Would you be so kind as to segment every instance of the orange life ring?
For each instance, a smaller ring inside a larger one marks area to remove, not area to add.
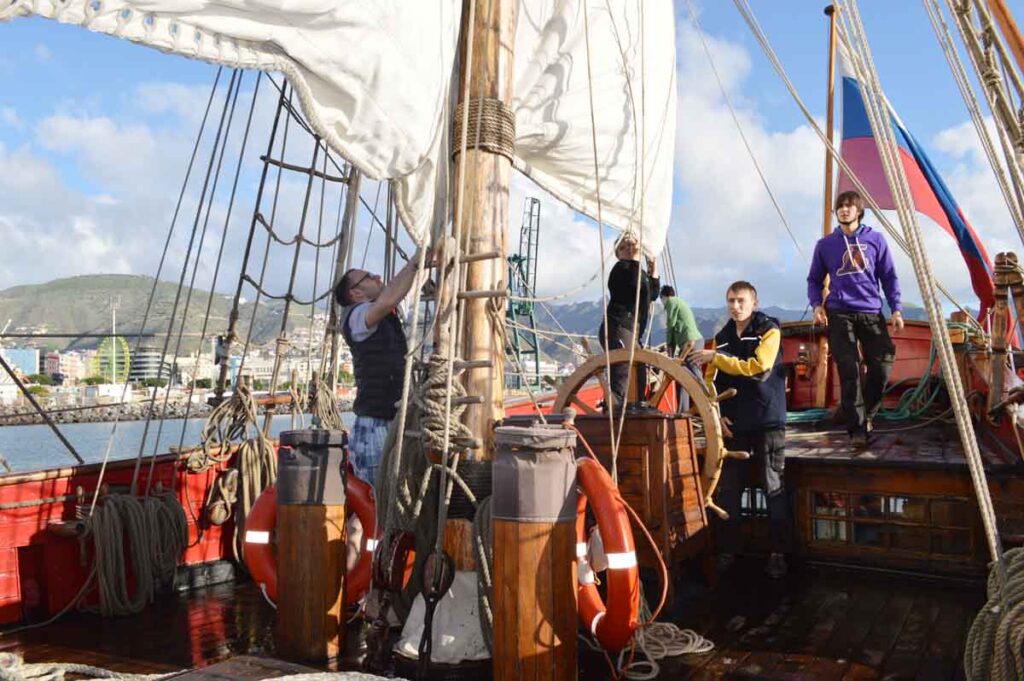
[[[272,603],[277,603],[277,565],[276,554],[272,540],[277,514],[276,486],[271,485],[258,497],[246,519],[243,557],[252,577]],[[377,541],[372,536],[376,529],[376,517],[372,486],[349,472],[346,479],[346,514],[355,514],[364,528],[361,551],[357,561],[347,573],[346,584],[345,606],[353,605],[364,597],[369,587],[373,554]]]
[[[582,492],[579,497],[577,520],[577,565],[579,577],[578,605],[581,621],[607,651],[616,652],[628,646],[639,623],[639,575],[634,543],[628,515],[618,489],[602,465],[589,457],[578,460],[577,476]],[[608,560],[606,582],[608,602],[604,603],[595,583],[595,575],[587,560],[587,539],[585,525],[585,514],[588,498],[595,514]]]

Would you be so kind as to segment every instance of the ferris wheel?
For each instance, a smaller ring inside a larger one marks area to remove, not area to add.
[[[125,383],[128,379],[131,363],[131,355],[128,343],[123,336],[110,336],[103,339],[98,348],[91,374],[100,376],[112,383]]]

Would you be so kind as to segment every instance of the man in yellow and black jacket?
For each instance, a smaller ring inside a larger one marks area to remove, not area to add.
[[[782,365],[781,330],[777,320],[757,310],[757,292],[753,285],[745,281],[736,281],[727,290],[727,303],[730,319],[715,338],[715,349],[702,351],[694,360],[707,365],[705,376],[710,388],[719,393],[735,387],[737,395],[720,403],[727,450],[746,451],[752,455],[748,461],[729,460],[725,463],[717,492],[718,503],[731,517],[718,525],[719,564],[724,568],[730,566],[740,547],[740,519],[742,491],[749,486],[750,468],[754,469],[767,497],[767,509],[771,531],[771,556],[766,569],[771,576],[781,578],[786,572],[785,554],[790,551],[790,512],[784,484],[786,404],[785,379]]]

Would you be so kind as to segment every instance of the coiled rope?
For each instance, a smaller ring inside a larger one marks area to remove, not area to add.
[[[95,572],[99,597],[99,612],[105,616],[121,616],[139,613],[152,601],[158,586],[172,584],[179,557],[188,543],[188,529],[184,509],[173,494],[157,494],[142,498],[132,495],[111,494],[107,496],[86,521],[86,537],[92,539],[96,568]],[[135,586],[135,594],[129,594],[124,544],[127,540]]]
[[[1004,553],[1007,581],[1004,587],[997,570],[990,570],[987,586],[988,601],[978,614],[968,633],[964,658],[964,671],[968,681],[1010,681],[1024,678],[1024,660],[1021,655],[1024,642],[1024,548],[1013,548]]]
[[[459,398],[466,397],[466,389],[460,381],[451,380],[448,358],[434,353],[428,358],[426,376],[411,396],[421,411],[421,434],[427,446],[439,451],[443,451],[447,443],[451,451],[462,451],[466,449],[465,440],[472,438],[473,433],[460,419],[468,404],[458,404]],[[449,393],[451,397],[451,409],[445,408]]]
[[[154,681],[175,676],[181,672],[174,672],[167,674],[130,674],[117,672],[89,665],[65,663],[40,663],[26,664],[21,656],[13,653],[5,652],[0,654],[0,681],[63,681],[68,673],[79,677],[117,679],[125,681]]]
[[[226,463],[234,455],[233,470],[237,480],[228,488],[226,479],[224,485],[213,485],[206,503],[207,513],[219,502],[234,506],[235,522],[233,549],[236,560],[241,560],[241,540],[244,535],[245,520],[255,501],[265,488],[277,480],[277,459],[273,444],[257,424],[258,408],[251,390],[244,381],[239,381],[231,397],[217,406],[211,414],[201,433],[202,446],[191,454],[186,464],[190,472],[199,473],[214,465]],[[234,492],[234,500],[215,495],[226,488]],[[232,475],[228,470],[222,476]],[[232,443],[242,440],[236,447]],[[247,437],[251,430],[253,436]]]

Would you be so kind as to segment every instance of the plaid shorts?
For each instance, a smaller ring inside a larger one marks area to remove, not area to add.
[[[364,416],[356,416],[349,439],[350,459],[356,476],[374,486],[377,472],[383,453],[384,446],[391,420],[387,420]]]

